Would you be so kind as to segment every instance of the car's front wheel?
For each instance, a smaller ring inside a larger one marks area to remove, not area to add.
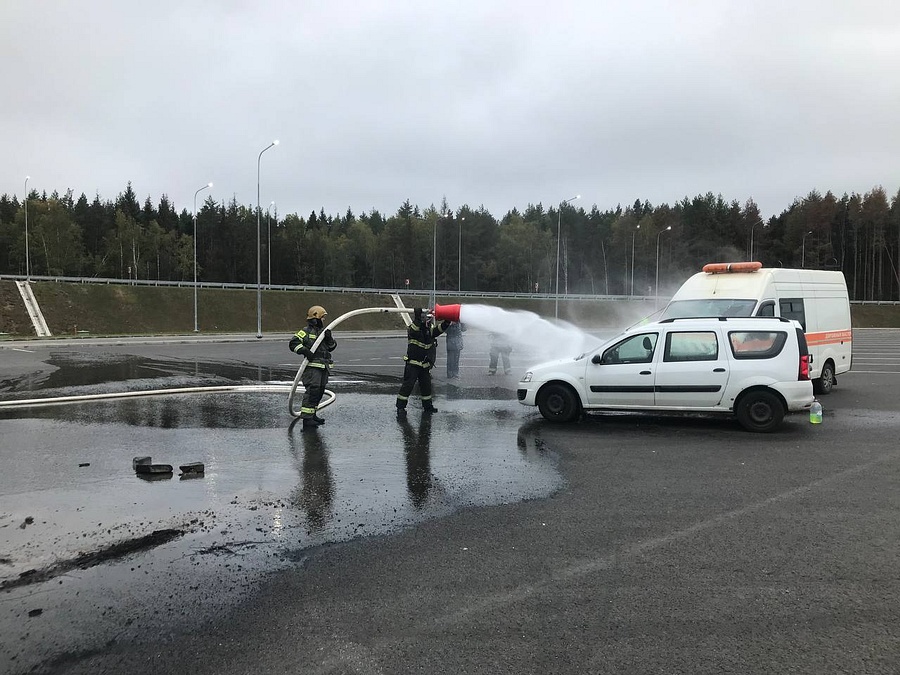
[[[543,387],[538,394],[537,403],[540,412],[544,418],[550,421],[563,423],[573,421],[580,412],[580,403],[576,394],[569,385],[558,383],[551,383]]]
[[[738,421],[746,430],[763,433],[772,431],[781,424],[785,415],[785,406],[779,397],[772,392],[760,389],[747,392],[741,396],[737,403],[735,410]]]

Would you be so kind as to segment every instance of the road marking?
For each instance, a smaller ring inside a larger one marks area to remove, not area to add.
[[[837,473],[788,490],[740,508],[727,511],[670,533],[638,542],[613,551],[593,560],[563,568],[547,576],[544,580],[522,585],[507,592],[501,592],[486,597],[475,603],[436,619],[433,623],[440,625],[452,625],[466,624],[470,615],[493,611],[506,606],[521,602],[542,594],[553,594],[558,586],[596,573],[610,570],[621,564],[624,559],[634,558],[674,542],[680,541],[714,528],[719,525],[760,511],[768,507],[806,495],[816,489],[874,468],[879,465],[898,459],[895,453],[844,470]]]

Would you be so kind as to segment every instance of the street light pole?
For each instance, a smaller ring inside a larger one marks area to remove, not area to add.
[[[749,256],[748,260],[753,262],[754,246],[754,230],[757,225],[762,224],[764,229],[766,227],[766,223],[763,223],[761,219],[756,221],[751,228],[750,247]]]
[[[30,176],[26,176],[25,179],[24,213],[25,221],[25,243],[26,265],[26,280],[30,282],[30,264],[29,249],[28,226],[28,193],[27,186]]]
[[[193,265],[194,279],[193,290],[194,312],[194,333],[199,332],[198,323],[198,294],[197,285],[198,281],[197,258],[197,196],[201,191],[212,187],[214,183],[210,182],[196,191],[195,190],[193,205],[194,205],[193,214]]]
[[[631,296],[634,297],[634,276],[635,254],[635,237],[636,233],[640,228],[640,224],[638,224],[633,232],[632,243],[631,275]]]
[[[576,195],[575,197],[567,199],[560,203],[558,218],[557,246],[556,261],[556,282],[555,287],[556,291],[555,306],[555,318],[558,318],[559,283],[560,251],[561,227],[561,215],[563,207],[575,200],[580,199],[580,195]]]
[[[672,229],[671,226],[667,226],[665,229],[660,231],[657,236],[656,259],[656,272],[655,295],[655,309],[658,309],[658,301],[659,263],[659,252],[660,238],[663,233]]]
[[[261,320],[261,218],[260,195],[260,166],[262,154],[269,149],[279,144],[279,140],[275,140],[259,153],[257,171],[257,338],[262,339]]]
[[[461,291],[461,239],[462,227],[463,221],[466,221],[464,216],[459,219],[459,231],[458,254],[458,291]]]
[[[274,200],[272,200],[267,208],[267,245],[268,267],[268,286],[271,287],[271,234],[269,212],[271,207],[276,204]]]
[[[434,308],[436,301],[436,237],[438,221],[445,214],[439,214],[435,219],[433,230],[433,270],[431,302],[431,307]]]
[[[802,238],[801,267],[802,270],[805,266],[805,240],[808,235],[813,234],[813,231],[808,231],[803,236]]]

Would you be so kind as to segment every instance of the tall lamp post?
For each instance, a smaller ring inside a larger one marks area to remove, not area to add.
[[[459,231],[458,254],[458,291],[461,291],[461,237],[463,221],[465,221],[465,217],[463,215],[459,220]]]
[[[257,171],[257,338],[262,339],[261,322],[261,218],[260,195],[260,168],[261,158],[264,152],[273,147],[279,144],[279,140],[275,140],[259,152]]]
[[[635,237],[636,233],[640,228],[640,224],[638,224],[633,231],[632,244],[631,271],[631,295],[634,296],[634,277],[635,255]]]
[[[751,227],[750,248],[748,261],[753,261],[754,249],[754,231],[756,226],[762,224],[763,228],[764,228],[768,225],[761,220],[759,220]]]
[[[655,294],[655,309],[658,309],[658,302],[659,264],[659,254],[660,238],[663,233],[672,229],[671,226],[667,226],[665,229],[660,231],[657,236],[656,257],[656,271]]]
[[[194,195],[193,224],[193,261],[194,283],[193,290],[194,312],[194,333],[199,332],[198,323],[198,292],[197,288],[198,278],[197,253],[197,196],[200,192],[213,186],[212,182],[209,183],[196,190]]]
[[[272,206],[276,204],[274,200],[272,200],[267,208],[267,245],[268,267],[268,281],[267,285],[271,288],[271,234],[269,213]]]
[[[433,231],[433,267],[432,290],[431,298],[430,300],[432,309],[435,305],[436,301],[436,238],[438,221],[446,214],[440,213],[435,220]],[[445,216],[449,217],[452,215],[449,211]]]
[[[28,193],[27,186],[30,176],[26,176],[25,179],[24,213],[25,223],[25,243],[26,265],[26,280],[30,282],[30,264],[29,249],[28,226]]]
[[[563,207],[575,200],[580,199],[580,195],[577,195],[560,203],[560,207],[558,215],[557,249],[556,258],[556,279],[555,318],[558,318],[559,283],[560,251],[561,225],[561,215]]]
[[[805,267],[805,240],[808,235],[813,234],[813,231],[809,231],[804,234],[802,238],[801,259],[801,269]]]

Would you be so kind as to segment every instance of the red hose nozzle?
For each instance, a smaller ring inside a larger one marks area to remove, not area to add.
[[[436,304],[434,308],[434,315],[437,320],[444,321],[446,320],[454,322],[459,322],[459,318],[461,306],[460,304],[447,305],[441,306],[443,305]]]

